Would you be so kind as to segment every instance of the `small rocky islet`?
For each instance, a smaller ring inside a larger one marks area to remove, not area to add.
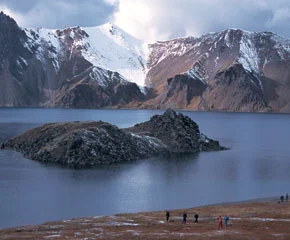
[[[20,152],[27,158],[42,162],[59,164],[70,167],[85,168],[93,167],[102,164],[109,164],[136,160],[143,159],[165,154],[176,153],[195,153],[203,151],[215,151],[226,150],[227,148],[220,146],[219,142],[211,139],[200,132],[199,127],[192,119],[182,114],[178,114],[173,110],[169,109],[162,115],[155,115],[148,121],[126,129],[121,129],[111,124],[102,121],[94,122],[84,122],[50,123],[30,130],[16,137],[9,140],[1,145],[1,149],[8,149]]]

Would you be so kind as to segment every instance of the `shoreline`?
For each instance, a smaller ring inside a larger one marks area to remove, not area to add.
[[[158,111],[165,112],[168,107],[164,108],[71,108],[51,107],[32,106],[20,107],[22,106],[16,107],[9,107],[1,106],[0,109],[38,109],[59,110],[106,110],[104,111],[118,110],[122,111],[122,110],[143,111]],[[258,111],[254,112],[242,111],[235,111],[215,110],[204,110],[176,108],[171,108],[175,111],[200,113],[232,113],[253,114],[257,114],[284,115],[289,115],[290,113],[290,112],[281,112],[269,111],[271,112],[265,111]]]
[[[272,203],[276,201],[277,202],[279,201],[279,197],[264,197],[266,198],[261,198],[244,200],[238,201],[228,202],[224,202],[209,204],[186,208],[171,209],[155,210],[150,211],[132,212],[121,212],[110,215],[106,215],[88,216],[83,216],[71,218],[74,219],[80,219],[93,217],[94,218],[113,217],[118,215],[129,214],[139,214],[146,213],[146,214],[159,212],[163,212],[167,210],[171,212],[179,211],[189,209],[196,209],[210,207],[215,207],[230,206],[243,204],[256,203]],[[31,224],[14,226],[2,228],[0,226],[0,231],[2,230],[30,226],[34,226],[41,225],[47,223],[59,221],[67,221],[72,220],[70,219],[57,219],[59,220],[46,221],[41,223],[35,224]],[[7,150],[5,151],[9,151],[11,150]],[[290,199],[289,202],[290,204]]]
[[[240,204],[259,203],[272,203],[276,201],[277,202],[279,201],[279,197],[264,197],[266,198],[261,198],[244,200],[238,201],[228,202],[224,202],[209,204],[186,208],[171,209],[155,210],[150,211],[132,212],[121,212],[110,215],[106,215],[88,216],[73,217],[72,219],[79,219],[88,218],[92,217],[94,218],[113,217],[118,215],[129,214],[139,214],[146,213],[146,214],[158,212],[163,212],[167,210],[171,212],[172,211],[179,211],[189,209],[193,209],[211,207],[231,206]],[[0,231],[2,230],[30,226],[34,226],[41,225],[47,223],[59,221],[67,221],[72,220],[70,219],[61,219],[63,220],[57,219],[59,220],[54,220],[42,222],[43,223],[34,224],[20,225],[2,228],[0,226]],[[6,151],[12,151],[10,150],[3,150]],[[289,202],[290,204],[290,199]]]
[[[290,202],[278,203],[281,197],[266,197],[268,198],[251,199],[243,201],[219,203],[196,207],[183,209],[170,210],[170,222],[166,223],[165,216],[165,211],[157,211],[134,213],[121,213],[109,216],[95,216],[76,218],[43,223],[38,225],[31,225],[0,229],[0,239],[5,239],[9,240],[18,239],[98,239],[136,239],[136,235],[140,239],[190,239],[194,236],[195,239],[224,239],[225,236],[231,239],[256,239],[252,236],[262,239],[273,239],[276,235],[281,237],[278,239],[290,239],[290,230],[288,226],[290,222]],[[229,228],[218,229],[217,224],[217,216],[230,216]],[[188,220],[187,224],[181,224],[183,211],[188,213]],[[198,212],[200,221],[197,225],[193,223],[193,215]]]
[[[203,207],[212,207],[216,206],[231,205],[243,204],[252,203],[265,203],[277,201],[281,200],[279,198],[281,197],[263,197],[265,198],[260,198],[244,200],[229,202],[225,202],[210,204],[198,206],[198,208]]]

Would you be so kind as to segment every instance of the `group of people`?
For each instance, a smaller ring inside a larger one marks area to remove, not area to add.
[[[220,215],[218,218],[218,227],[221,229],[223,226],[223,221],[224,219],[224,223],[226,227],[228,226],[229,218],[228,216],[224,216],[224,217],[223,219]]]
[[[230,219],[228,216],[224,216],[222,219],[222,216],[220,216],[216,219],[218,220],[218,225],[219,229],[223,228],[223,221],[226,228]],[[287,192],[284,198],[284,195],[280,196],[280,202],[283,203],[285,199],[286,202],[288,202],[289,198],[289,196]],[[184,211],[183,216],[182,224],[186,224],[187,220],[187,216],[188,218],[186,211],[185,213]],[[194,218],[194,223],[198,223],[199,214],[195,213]],[[166,221],[169,222],[170,214],[170,212],[168,211],[166,211]]]
[[[184,211],[183,216],[182,224],[186,224],[187,220],[187,213],[185,212]],[[169,222],[170,214],[170,212],[168,211],[166,211],[166,221]],[[194,217],[195,218],[194,223],[198,223],[198,219],[199,215],[197,214],[195,214]]]
[[[187,220],[187,213],[185,212],[184,211],[183,216],[182,224],[186,224]],[[194,220],[195,218],[194,223],[198,223],[198,219],[199,215],[196,213],[194,216]]]
[[[288,203],[289,197],[287,192],[284,199],[284,197],[283,194],[280,198],[280,202],[283,203],[285,198],[286,203],[287,201]]]
[[[228,223],[230,219],[228,216],[224,216],[224,217],[223,219],[220,215],[218,218],[218,227],[221,229],[223,226],[223,221],[224,219],[224,223],[227,228],[228,224]],[[187,216],[188,218],[186,211],[185,213],[184,211],[183,216],[182,224],[186,224],[187,220]],[[199,214],[195,213],[194,218],[194,223],[198,223]],[[170,214],[170,212],[168,211],[166,211],[166,221],[169,222]]]

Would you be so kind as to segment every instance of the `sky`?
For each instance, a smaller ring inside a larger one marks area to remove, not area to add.
[[[290,0],[0,0],[0,9],[15,19],[20,26],[27,27],[64,28],[74,26],[96,26],[110,22],[114,23],[130,34],[142,40],[152,41],[155,40],[165,40],[178,37],[191,36],[199,36],[208,32],[214,32],[223,30],[229,28],[239,28],[251,31],[272,31],[282,36],[290,38]]]

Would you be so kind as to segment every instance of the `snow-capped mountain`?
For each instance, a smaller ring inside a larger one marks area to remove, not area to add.
[[[87,28],[75,27],[59,30],[50,30],[42,28],[34,29],[21,29],[13,19],[0,13],[0,106],[31,106],[96,108],[107,107],[163,108],[168,107],[202,110],[249,111],[265,111],[290,112],[290,40],[269,32],[250,32],[238,29],[230,29],[215,33],[210,33],[197,38],[193,37],[181,38],[148,44],[135,38],[113,24],[109,23],[101,26]]]
[[[202,68],[206,69],[208,67],[207,71],[203,73],[204,77],[209,81],[213,79],[212,75],[223,67],[229,61],[242,64],[245,70],[256,74],[260,74],[267,63],[272,60],[289,61],[290,53],[290,41],[272,33],[268,32],[259,33],[246,31],[238,29],[230,29],[220,32],[207,34],[199,38],[192,38],[194,37],[175,39],[170,41],[158,42],[149,46],[151,53],[149,61],[149,69],[169,64],[174,64],[178,61],[183,61],[184,63],[180,64],[169,72],[165,70],[167,74],[166,78],[182,72],[181,69],[184,69],[184,72],[191,70],[197,70]],[[150,73],[148,79],[150,85]]]
[[[224,31],[215,33],[209,33],[198,38],[189,37],[185,38],[175,39],[168,41],[158,42],[149,46],[151,53],[148,62],[148,71],[146,79],[147,86],[153,87],[158,93],[158,97],[148,103],[151,106],[157,105],[183,108],[207,110],[248,111],[283,111],[288,112],[290,109],[289,87],[286,85],[290,83],[290,41],[275,34],[268,32],[263,32],[259,33],[246,31],[238,29],[229,29]],[[208,87],[199,92],[198,96],[190,94],[198,88],[195,84],[197,79]],[[169,84],[176,84],[177,78],[180,81],[178,85],[174,87],[175,91],[172,96],[172,86]],[[232,70],[236,73],[231,75]],[[242,67],[235,67],[239,65]]]
[[[116,107],[136,104],[143,101],[145,96],[140,90],[144,91],[144,87],[138,87],[135,81],[141,85],[145,78],[145,67],[142,43],[111,24],[107,24],[99,27],[89,28],[81,28],[77,27],[60,30],[50,30],[41,28],[35,29],[21,29],[13,19],[1,13],[0,18],[0,40],[1,48],[6,50],[0,57],[2,68],[0,74],[0,84],[2,91],[0,95],[0,105],[5,106],[37,106],[60,107]]]
[[[69,51],[69,61],[75,53],[80,53],[89,62],[94,66],[108,70],[117,72],[124,76],[129,81],[138,83],[140,86],[144,86],[144,82],[146,74],[146,63],[144,51],[145,46],[141,41],[136,39],[113,24],[109,23],[104,25],[96,27],[89,27],[85,28],[75,27],[62,30],[51,30],[42,28],[34,29],[29,29],[25,28],[24,30],[28,38],[28,40],[25,46],[30,50],[35,46],[37,49],[37,58],[44,63],[46,57],[52,58],[53,63],[56,71],[59,71],[61,62],[66,59],[66,52]],[[49,51],[46,50],[48,45],[50,49]]]

